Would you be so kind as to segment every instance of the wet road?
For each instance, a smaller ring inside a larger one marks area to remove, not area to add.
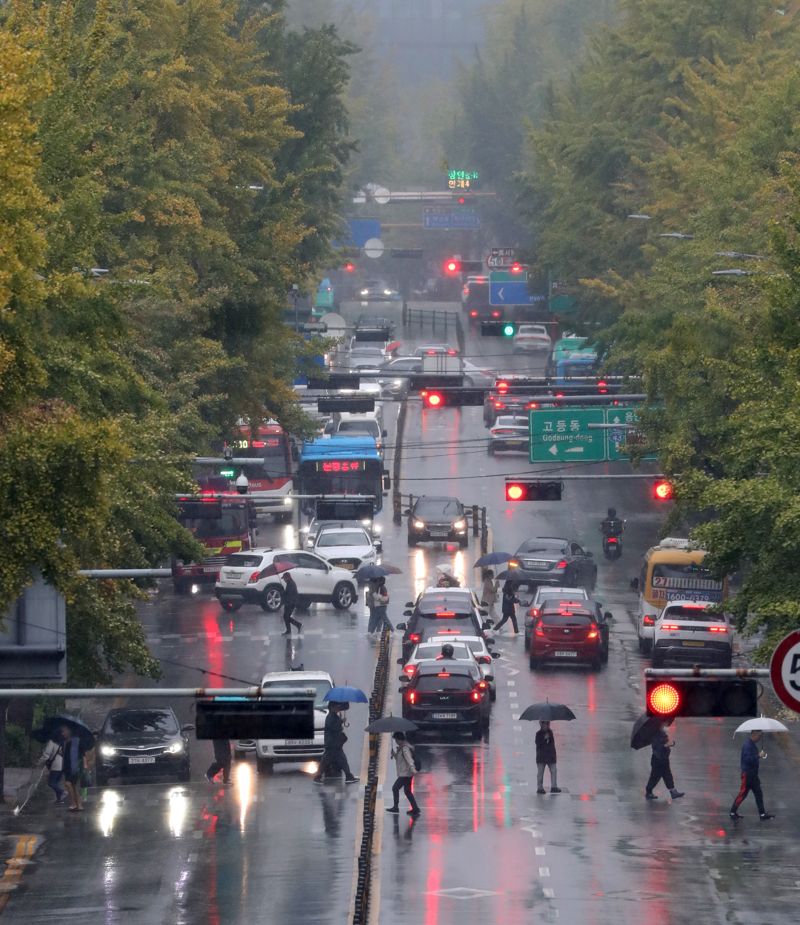
[[[562,502],[509,506],[503,499],[503,473],[531,470],[524,456],[487,456],[480,409],[423,411],[415,404],[408,415],[402,491],[454,494],[488,508],[495,548],[513,552],[520,541],[531,535],[564,535],[584,543],[599,559],[598,597],[615,615],[609,664],[598,675],[578,668],[529,672],[521,638],[505,631],[496,637],[498,697],[485,742],[420,746],[425,770],[414,784],[424,814],[416,821],[381,814],[372,920],[386,925],[560,921],[568,923],[785,923],[794,920],[799,854],[795,838],[797,766],[774,744],[762,773],[768,806],[779,818],[761,825],[752,805],[745,804],[746,819],[734,828],[726,814],[737,783],[738,743],[731,742],[732,720],[679,721],[673,767],[684,800],[644,803],[643,790],[650,754],[627,747],[631,720],[640,712],[642,660],[628,613],[636,604],[627,584],[638,568],[638,556],[657,536],[662,516],[642,482],[568,482]],[[4,858],[13,855],[23,835],[36,837],[36,850],[4,913],[14,922],[151,923],[347,923],[352,892],[360,787],[311,785],[312,766],[278,765],[273,776],[257,777],[252,761],[239,766],[228,791],[204,782],[211,744],[193,742],[191,783],[133,782],[91,794],[88,810],[78,818],[39,802],[17,819],[1,816]],[[165,686],[256,682],[263,672],[297,666],[328,669],[336,680],[370,689],[374,662],[362,604],[345,614],[317,605],[305,616],[303,638],[285,642],[280,619],[251,606],[225,615],[207,592],[181,599],[165,589],[140,610],[153,651],[163,662]],[[449,560],[457,572],[476,582],[477,539],[463,553],[435,547],[408,550],[404,529],[383,515],[384,558],[405,570],[389,580],[392,619],[399,620],[402,604],[428,582],[436,563]],[[532,744],[536,725],[517,720],[527,703],[546,698],[570,704],[578,720],[556,726],[561,794],[537,796]],[[603,562],[597,526],[611,503],[628,519],[624,557],[612,563]],[[479,364],[530,370],[530,360],[508,357],[509,342],[468,336],[466,352]],[[364,708],[352,707],[347,752],[355,773],[362,764]],[[292,545],[292,528],[264,524],[261,543]],[[192,720],[188,703],[174,703],[182,721]],[[103,710],[94,704],[83,711],[99,721]],[[390,706],[399,713],[399,698],[392,684]],[[393,767],[384,768],[384,789],[393,781]],[[439,341],[427,330],[415,342]],[[343,312],[352,318],[361,308],[348,305]]]

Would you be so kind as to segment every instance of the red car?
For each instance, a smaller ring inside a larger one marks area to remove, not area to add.
[[[544,662],[589,663],[594,670],[599,670],[603,661],[603,651],[601,630],[596,621],[595,616],[590,610],[570,608],[545,607],[534,623],[530,641],[529,665],[532,670],[536,669]]]

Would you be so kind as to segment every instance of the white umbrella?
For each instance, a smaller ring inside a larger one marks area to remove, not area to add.
[[[741,724],[734,732],[734,736],[737,733],[749,733],[754,731],[769,732],[787,732],[789,731],[785,725],[779,721],[768,717],[761,716],[761,717],[750,719]]]

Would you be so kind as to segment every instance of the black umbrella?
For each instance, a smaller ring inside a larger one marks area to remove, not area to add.
[[[65,725],[69,727],[74,735],[78,737],[84,750],[89,750],[94,747],[95,741],[94,735],[88,727],[79,718],[64,714],[58,714],[44,719],[41,729],[36,732],[46,737],[46,740],[59,738],[59,728]]]
[[[520,716],[521,720],[537,721],[575,720],[576,716],[568,706],[561,704],[552,704],[548,701],[546,702],[533,704],[527,707]]]
[[[419,728],[413,722],[402,717],[390,715],[379,718],[368,725],[365,730],[369,733],[375,733],[414,732]]]
[[[651,745],[664,720],[663,717],[650,716],[643,714],[638,717],[633,726],[631,737],[631,748],[638,750]]]

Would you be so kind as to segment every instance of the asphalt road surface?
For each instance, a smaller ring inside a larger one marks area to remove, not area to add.
[[[634,753],[628,746],[631,723],[643,706],[642,669],[649,663],[637,651],[629,580],[637,573],[640,555],[657,537],[664,517],[643,481],[570,481],[561,502],[511,505],[503,498],[503,474],[532,470],[524,455],[487,456],[480,409],[423,410],[415,404],[408,415],[402,476],[404,492],[451,494],[488,508],[494,549],[512,551],[529,535],[573,537],[595,553],[599,568],[597,596],[614,615],[609,663],[598,673],[575,667],[529,672],[522,641],[507,625],[496,637],[498,694],[488,736],[480,743],[453,741],[419,746],[425,771],[414,780],[422,817],[390,816],[379,798],[372,922],[388,925],[455,925],[546,922],[669,925],[782,925],[795,921],[800,872],[796,751],[769,742],[761,776],[772,821],[762,824],[749,800],[736,826],[727,817],[738,782],[738,740],[731,739],[735,720],[676,721],[672,767],[684,799],[645,802],[642,791],[649,769],[649,750]],[[350,920],[362,786],[310,783],[315,765],[278,765],[270,776],[257,776],[252,760],[236,766],[232,788],[208,785],[203,775],[211,757],[210,743],[192,742],[192,782],[141,780],[92,791],[84,814],[70,814],[38,797],[18,816],[0,814],[0,845],[4,858],[17,858],[0,882],[0,913],[15,923],[77,922],[133,925],[247,923],[346,923]],[[329,670],[337,682],[371,688],[375,645],[367,639],[363,601],[345,614],[317,604],[305,615],[303,636],[285,641],[281,619],[252,606],[224,614],[207,589],[180,599],[165,585],[140,611],[152,650],[163,662],[163,687],[256,683],[264,672],[300,665]],[[391,619],[400,621],[403,604],[430,581],[437,563],[446,561],[469,582],[476,583],[477,538],[463,552],[434,545],[408,550],[404,524],[396,527],[384,511],[384,559],[404,569],[389,581]],[[527,704],[547,698],[570,705],[577,721],[555,725],[561,794],[537,795],[533,743],[536,726],[517,719]],[[466,352],[476,364],[535,371],[530,359],[510,356],[510,344],[499,338],[484,340],[470,332]],[[623,557],[608,564],[602,556],[598,524],[611,504],[628,520]],[[350,708],[347,752],[355,774],[362,768],[366,707]],[[263,523],[260,540],[266,545],[293,545],[293,528]],[[80,704],[90,724],[99,722],[108,704]],[[403,332],[410,344],[441,341],[429,331]],[[395,777],[383,748],[384,795]],[[627,466],[599,464],[579,471],[626,472]],[[174,702],[181,721],[193,719],[189,702]],[[390,709],[400,712],[397,684],[391,681]],[[362,308],[349,304],[342,312],[351,320]]]

